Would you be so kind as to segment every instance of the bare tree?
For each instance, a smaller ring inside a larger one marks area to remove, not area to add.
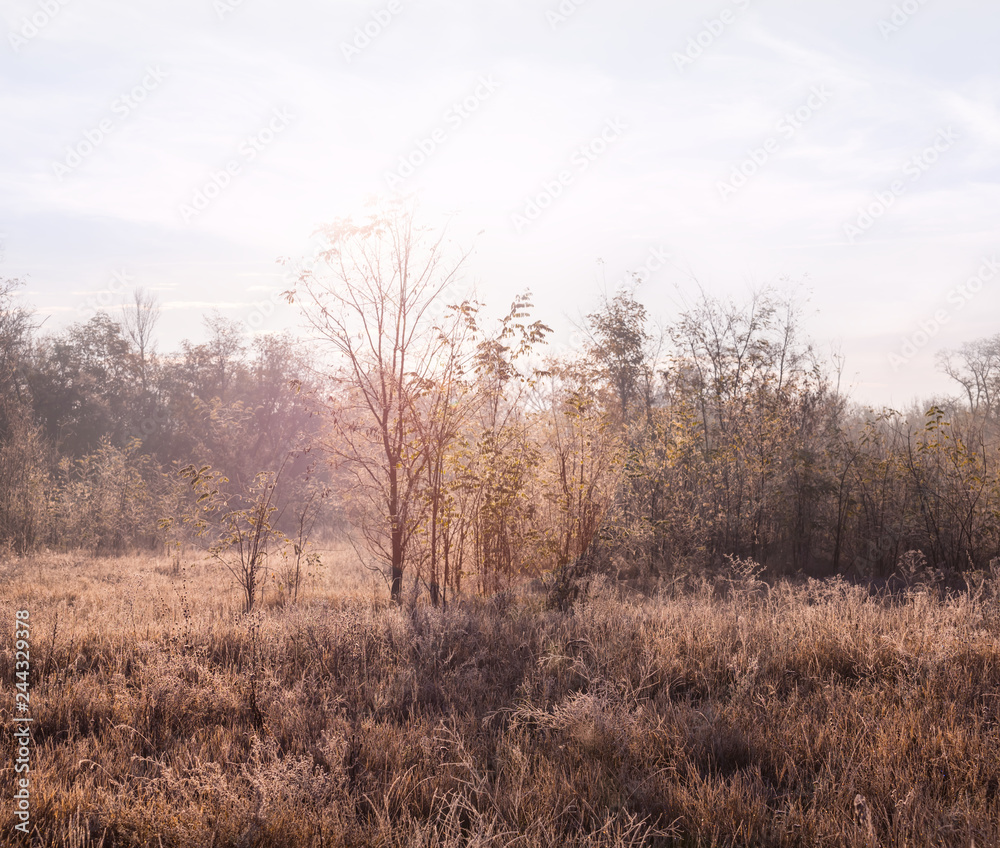
[[[160,309],[156,295],[140,287],[133,291],[132,300],[122,307],[122,327],[126,336],[135,348],[138,358],[142,388],[144,394],[148,389],[148,377],[150,360],[154,352],[153,334],[160,315]]]
[[[1000,333],[991,337],[983,338],[963,344],[958,351],[944,351],[938,354],[938,364],[947,375],[961,385],[969,405],[970,412],[981,413],[988,418],[995,415],[1000,404]]]
[[[300,273],[297,290],[287,293],[290,301],[298,298],[308,323],[334,356],[333,391],[327,399],[331,432],[322,447],[352,471],[361,500],[369,507],[360,525],[369,553],[388,566],[392,601],[400,602],[408,548],[425,504],[422,489],[428,457],[420,436],[428,430],[421,418],[428,386],[439,382],[442,360],[448,361],[448,338],[435,323],[432,305],[458,277],[468,252],[449,260],[444,230],[437,233],[417,225],[413,206],[395,202],[377,209],[364,221],[340,220],[319,230],[325,241],[321,257],[325,268],[320,273],[310,270]]]

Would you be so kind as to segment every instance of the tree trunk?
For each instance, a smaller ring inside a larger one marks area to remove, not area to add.
[[[391,568],[391,601],[398,606],[402,603],[402,585],[403,569],[394,563]]]

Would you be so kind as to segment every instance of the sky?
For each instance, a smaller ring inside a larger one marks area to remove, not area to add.
[[[428,224],[448,223],[454,242],[473,250],[464,281],[498,314],[525,288],[534,292],[536,316],[554,327],[556,347],[574,344],[574,326],[637,271],[643,277],[636,296],[666,325],[702,291],[739,302],[762,285],[793,292],[803,304],[803,327],[823,356],[843,356],[842,386],[861,404],[902,406],[952,389],[935,364],[936,352],[1000,331],[1000,63],[996,52],[1000,7],[988,0],[651,2],[647,0],[343,1],[179,0],[166,4],[73,0],[4,0],[0,7],[0,115],[0,276],[25,278],[24,297],[50,332],[123,302],[138,285],[156,293],[161,304],[160,349],[204,338],[203,317],[212,308],[260,333],[301,326],[296,310],[276,297],[291,282],[278,258],[309,259],[317,226],[364,213],[371,198],[413,192]]]

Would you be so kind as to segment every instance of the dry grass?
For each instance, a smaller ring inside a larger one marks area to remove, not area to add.
[[[977,584],[975,591],[946,596],[919,585],[891,603],[838,581],[761,587],[751,573],[736,573],[726,592],[707,582],[652,597],[626,594],[603,582],[570,614],[551,612],[532,594],[457,604],[447,611],[388,608],[383,589],[345,562],[309,582],[299,605],[279,604],[275,589],[259,614],[241,620],[239,596],[210,564],[177,568],[165,559],[101,560],[49,555],[5,563],[0,572],[0,618],[13,626],[14,609],[28,607],[32,621],[33,813],[36,845],[263,846],[409,846],[508,845],[987,846],[1000,844],[1000,611],[995,577]],[[0,793],[12,792],[12,739],[7,732],[0,741]],[[11,807],[0,804],[0,842],[14,832]],[[0,678],[12,680],[11,636],[0,654]],[[11,698],[3,698],[0,720],[9,727]]]

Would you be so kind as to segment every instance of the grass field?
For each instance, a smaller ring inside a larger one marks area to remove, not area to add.
[[[569,614],[545,609],[544,596],[526,590],[490,599],[466,599],[441,612],[420,604],[389,607],[385,588],[343,556],[328,558],[296,604],[281,603],[275,586],[253,616],[241,617],[239,594],[219,567],[192,557],[100,559],[49,553],[0,565],[0,619],[5,623],[0,668],[5,693],[0,706],[0,843],[54,846],[422,846],[495,845],[1000,846],[1000,587],[994,574],[952,594],[919,584],[891,599],[839,581],[761,585],[745,573],[631,591],[599,579]],[[14,832],[13,710],[14,624],[16,609],[29,609],[31,636],[31,825],[31,840]]]

